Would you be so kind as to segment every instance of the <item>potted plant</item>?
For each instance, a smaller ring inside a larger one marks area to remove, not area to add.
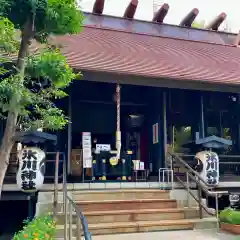
[[[221,230],[234,234],[240,235],[240,210],[232,208],[227,208],[220,212],[219,218],[220,222]]]
[[[49,214],[50,215],[45,215],[37,217],[30,222],[26,223],[25,227],[19,232],[14,235],[13,240],[23,240],[27,239],[38,240],[44,239],[47,240],[51,240],[55,239],[56,228],[56,224],[51,215]]]

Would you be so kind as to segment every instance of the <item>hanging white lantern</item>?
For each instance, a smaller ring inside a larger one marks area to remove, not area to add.
[[[16,178],[18,187],[23,191],[26,192],[35,192],[41,189],[42,186],[44,181],[45,165],[45,159],[46,155],[44,151],[36,147],[27,147],[23,149],[18,153],[19,167]]]
[[[200,151],[202,152],[198,152],[195,156],[196,161],[197,159],[197,165],[202,166],[199,172],[200,176],[210,185],[211,185],[215,186],[219,184],[219,158],[217,154],[217,153],[210,151]]]

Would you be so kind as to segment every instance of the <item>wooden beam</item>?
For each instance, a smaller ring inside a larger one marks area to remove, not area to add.
[[[206,29],[213,30],[217,31],[219,27],[223,22],[226,18],[227,16],[227,14],[223,12],[222,13],[218,15],[215,19],[211,20],[213,21],[209,23],[206,27]]]
[[[131,0],[131,1],[127,7],[123,16],[124,18],[133,19],[136,12],[136,11],[138,4],[138,0]]]
[[[166,3],[164,3],[156,13],[153,18],[152,21],[154,22],[163,23],[163,21],[167,14],[169,9],[169,5]]]
[[[179,25],[185,27],[191,27],[192,24],[199,13],[199,10],[197,8],[193,8],[182,20]]]
[[[95,1],[92,12],[95,14],[102,14],[104,9],[105,0],[95,0]]]

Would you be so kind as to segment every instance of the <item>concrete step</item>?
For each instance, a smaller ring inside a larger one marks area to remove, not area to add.
[[[73,193],[72,197],[74,201],[89,201],[94,200],[98,201],[107,200],[123,200],[144,199],[169,199],[170,197],[169,191],[165,190],[149,189],[121,189],[119,190],[112,190],[84,191],[79,191],[73,192]]]
[[[191,216],[191,218],[199,216],[198,215],[198,210],[193,208],[194,209],[188,209],[180,208],[182,209],[174,208],[166,208],[164,209],[141,209],[135,210],[131,209],[131,210],[108,211],[97,211],[85,212],[83,213],[87,219],[87,220],[89,224],[98,223],[104,223],[121,222],[144,221],[148,221],[169,220],[183,219],[186,217],[190,218],[189,216]],[[64,222],[64,213],[59,213],[58,216],[58,224],[63,224]],[[76,214],[73,214],[73,223],[76,223]]]
[[[89,224],[89,231],[90,231],[92,235],[100,235],[111,234],[128,233],[147,232],[154,231],[175,230],[190,230],[194,229],[195,221],[195,219],[191,220],[184,219],[180,219],[178,220],[169,220],[151,221],[147,221],[125,222],[117,222],[107,223]],[[62,224],[57,226],[58,232],[57,237],[63,236],[63,232],[64,228]],[[73,225],[73,237],[76,236],[76,227],[77,226]]]
[[[89,230],[92,235],[118,234],[123,233],[127,233],[148,232],[155,231],[178,230],[183,230],[204,229],[199,226],[209,226],[205,229],[216,229],[216,218],[205,218],[203,219],[187,219],[171,220],[149,221],[126,222],[101,223],[95,224],[89,224]],[[63,235],[64,225],[57,225],[57,237],[62,237]],[[73,237],[77,236],[76,235],[76,225],[73,225]]]
[[[177,208],[177,202],[176,200],[166,199],[134,199],[132,200],[113,200],[93,201],[78,201],[77,204],[83,212],[88,211],[105,211],[110,210],[108,211],[114,210],[112,211],[123,210],[132,210],[137,209],[135,210],[144,209],[156,209],[173,208]]]

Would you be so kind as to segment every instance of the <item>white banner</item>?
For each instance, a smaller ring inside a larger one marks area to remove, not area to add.
[[[83,132],[82,135],[82,140],[83,156],[83,168],[92,168],[92,154],[91,137],[91,133],[89,132]]]
[[[98,152],[102,151],[111,151],[111,145],[109,144],[96,144],[96,152],[100,153]]]

